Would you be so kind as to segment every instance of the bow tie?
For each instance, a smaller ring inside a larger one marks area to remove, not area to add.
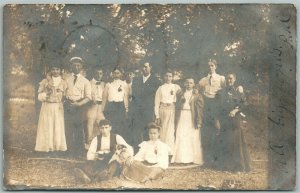
[[[97,82],[94,84],[99,85],[101,84],[101,81],[95,81]]]

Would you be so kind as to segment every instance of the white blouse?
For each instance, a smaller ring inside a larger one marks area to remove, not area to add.
[[[189,103],[193,93],[193,90],[186,90],[184,94],[185,102],[183,105],[183,109],[186,110],[190,110],[191,109],[190,104],[191,103]]]
[[[114,80],[113,82],[109,83],[106,84],[108,94],[107,92],[108,101],[111,102],[123,102],[126,95],[128,95],[128,85],[125,81],[119,80]]]
[[[169,161],[169,155],[171,150],[169,146],[159,140],[156,141],[152,141],[148,140],[150,141],[145,141],[140,144],[139,146],[140,148],[138,153],[134,156],[134,160],[141,161],[146,161],[150,163],[155,164],[155,166],[165,169],[168,167]]]
[[[164,84],[158,88],[157,92],[156,90],[155,101],[155,114],[156,118],[159,118],[159,109],[160,103],[175,103],[176,101],[176,97],[177,93],[181,90],[180,86],[176,84],[171,83],[169,84]]]

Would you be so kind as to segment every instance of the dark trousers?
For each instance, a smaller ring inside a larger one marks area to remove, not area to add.
[[[216,100],[214,99],[208,98],[204,98],[204,102],[203,121],[203,126],[201,132],[201,137],[203,152],[204,164],[210,167],[215,160],[216,158],[216,150],[217,150],[215,141],[217,136],[216,136],[218,131],[216,127],[215,128],[215,124],[217,117],[217,107]]]
[[[103,160],[89,160],[79,166],[79,168],[87,174],[92,180],[96,181],[99,179],[100,179],[106,175],[106,177],[112,177],[120,174],[121,172],[121,165],[116,161],[109,162],[113,154],[112,153],[108,153],[110,154],[105,155]]]
[[[127,131],[125,120],[126,120],[126,116],[124,102],[108,102],[106,105],[104,112],[105,118],[109,120],[111,122],[112,130],[113,133],[118,134],[125,138],[126,140],[126,129]]]
[[[131,118],[131,123],[130,128],[131,132],[131,136],[129,140],[129,143],[134,146],[134,151],[137,152],[139,148],[138,146],[140,143],[149,139],[148,132],[147,128],[146,127],[150,122],[154,121],[153,109],[154,108],[150,109],[134,108],[136,109],[132,109]]]
[[[85,113],[85,107],[75,107],[67,103],[66,105],[65,103],[65,113],[66,137],[68,152],[71,157],[76,157],[85,156],[84,141],[84,128],[86,121],[84,113]]]

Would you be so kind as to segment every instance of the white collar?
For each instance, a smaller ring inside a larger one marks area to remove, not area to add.
[[[51,79],[52,77],[53,84],[54,86],[58,86],[62,79],[61,76],[55,77],[52,76]]]
[[[92,81],[95,82],[102,82],[102,80],[98,81],[97,80],[93,78]]]
[[[109,138],[110,136],[110,134],[106,135],[108,136],[101,135],[102,138]]]
[[[79,72],[77,75],[76,73],[77,78],[81,76],[81,74]],[[72,72],[72,76],[75,76],[74,72],[73,74]]]
[[[160,139],[158,139],[155,141],[149,140],[150,144],[157,145],[160,141]]]
[[[213,76],[211,77],[213,77],[217,75],[217,73],[215,72],[211,74],[208,74],[207,77]]]
[[[113,82],[117,83],[120,82],[124,82],[120,79],[115,80],[114,78]]]
[[[190,93],[194,92],[193,91],[193,89],[189,90],[185,90],[185,92]]]
[[[61,76],[56,77],[52,76],[52,79],[55,81],[61,80]]]
[[[148,76],[144,76],[143,74],[143,79],[147,79],[146,80],[151,76],[151,74],[150,72]]]

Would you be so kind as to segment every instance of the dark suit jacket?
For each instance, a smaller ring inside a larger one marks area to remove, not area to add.
[[[151,75],[145,83],[143,83],[143,77],[137,77],[133,80],[132,87],[132,105],[133,110],[136,109],[144,109],[149,111],[150,110],[154,111],[154,103],[155,95],[156,91],[160,85],[160,83],[158,79],[153,75],[151,73]]]
[[[192,120],[195,128],[197,128],[197,125],[201,125],[202,127],[203,109],[204,105],[204,101],[202,96],[197,89],[193,89],[193,94],[189,102],[191,108]],[[183,107],[185,101],[184,96],[184,90],[183,90],[177,94],[176,110],[175,116],[176,128],[177,126],[180,114],[180,112]]]

